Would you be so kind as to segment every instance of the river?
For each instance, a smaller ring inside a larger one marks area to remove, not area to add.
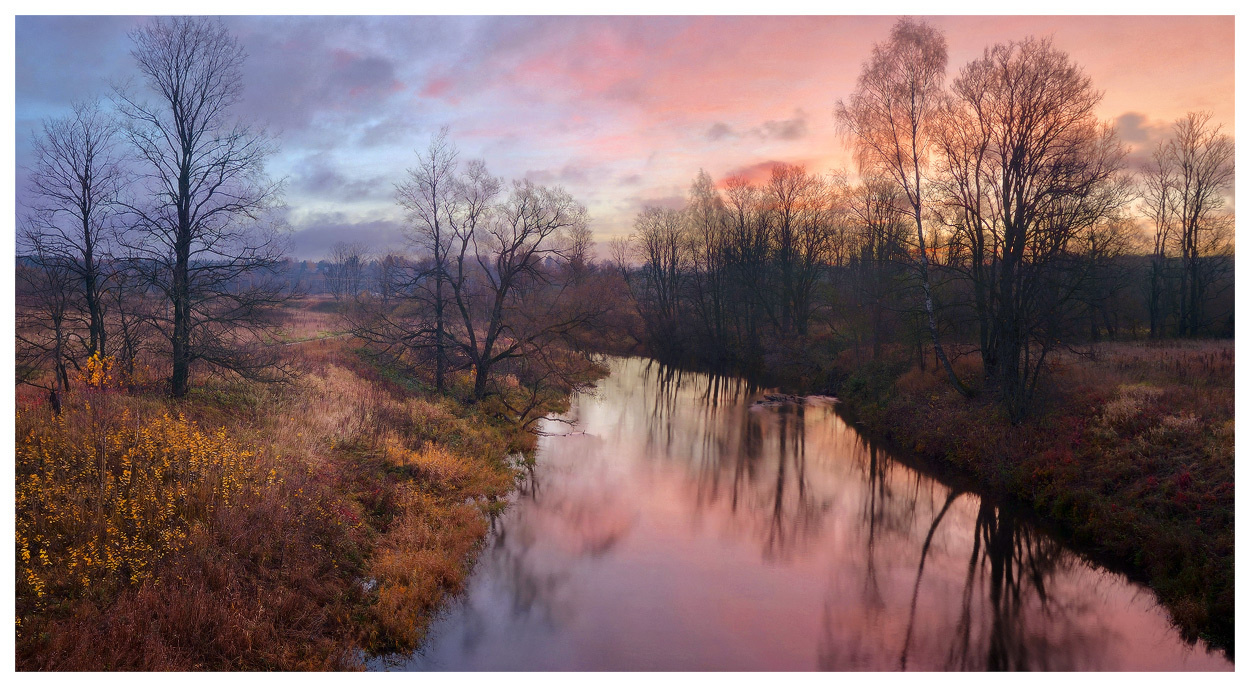
[[[496,520],[464,594],[439,616],[417,654],[375,659],[369,667],[386,670],[1017,670],[1232,670],[1225,656],[1183,643],[1149,589],[1084,560],[1014,512],[908,464],[868,441],[835,413],[833,399],[759,403],[765,394],[739,379],[685,372],[633,357],[611,360],[611,373],[593,391],[578,396],[562,421],[546,420],[534,463],[505,513]]]

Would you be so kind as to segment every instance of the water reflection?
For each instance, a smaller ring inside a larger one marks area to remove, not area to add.
[[[612,361],[613,373],[594,393],[579,398],[567,416],[576,431],[542,438],[536,465],[522,477],[512,505],[497,523],[463,599],[438,620],[419,654],[373,667],[452,670],[800,669],[804,670],[1229,669],[1225,659],[1181,644],[1147,591],[1083,562],[1011,510],[904,465],[840,420],[829,401],[775,402],[741,379],[692,373],[636,359]]]
[[[988,501],[980,499],[958,612],[943,670],[1077,670],[1099,668],[1096,658],[1107,635],[1098,615],[1071,614],[1064,603],[1051,603],[1047,591],[1051,578],[1068,571],[1067,555],[1055,541],[1038,533],[1009,508],[996,507]],[[952,491],[930,529],[922,550],[910,607],[908,630],[904,640],[899,667],[906,670],[924,562],[931,539],[948,507],[960,496]],[[1088,602],[1077,596],[1063,600],[1079,609],[1088,608]]]

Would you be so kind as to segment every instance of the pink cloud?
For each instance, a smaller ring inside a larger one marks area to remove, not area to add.
[[[257,26],[248,33],[247,113],[285,131],[284,148],[294,158],[302,144],[353,162],[343,178],[393,178],[411,163],[411,151],[446,123],[467,157],[485,157],[495,173],[514,178],[530,171],[562,184],[589,206],[601,238],[628,231],[638,204],[653,198],[675,203],[701,167],[718,180],[740,171],[758,183],[768,179],[773,161],[800,162],[816,173],[853,165],[831,115],[837,100],[848,96],[874,43],[885,40],[896,18],[876,16],[835,17],[553,17],[321,19],[231,19],[239,27]],[[1232,17],[1025,17],[942,16],[925,19],[947,35],[950,78],[991,44],[1032,35],[1049,36],[1079,64],[1105,94],[1099,115],[1118,122],[1137,162],[1186,110],[1208,109],[1230,134],[1234,126],[1234,23]],[[25,60],[33,69],[60,58],[51,32],[45,58]],[[61,82],[32,72],[26,88],[48,89]],[[81,60],[58,71],[77,75]],[[124,50],[124,27],[117,28],[120,50]]]
[[[421,91],[421,96],[431,98],[443,98],[452,90],[453,84],[449,78],[443,77],[437,77],[429,80]]]

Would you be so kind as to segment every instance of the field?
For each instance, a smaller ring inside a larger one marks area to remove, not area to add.
[[[201,379],[188,399],[174,403],[155,386],[126,389],[103,360],[77,382],[59,417],[53,416],[43,394],[27,386],[17,390],[16,655],[19,670],[360,669],[362,653],[413,649],[441,600],[461,588],[493,513],[500,511],[514,482],[514,458],[531,445],[534,437],[453,398],[430,394],[420,383],[361,354],[352,338],[337,335],[340,325],[329,302],[309,301],[290,306],[285,349],[301,374],[289,384],[267,385],[220,379]],[[461,375],[455,383],[467,389],[473,381]]]

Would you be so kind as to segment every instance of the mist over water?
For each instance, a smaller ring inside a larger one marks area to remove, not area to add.
[[[463,597],[449,605],[415,655],[374,660],[373,669],[450,670],[1231,670],[1227,658],[1181,642],[1150,590],[1085,561],[1008,509],[904,465],[865,439],[835,414],[832,399],[810,399],[804,404],[764,401],[764,392],[739,379],[684,372],[642,359],[612,359],[611,373],[594,391],[577,397],[563,422],[546,421],[535,461],[504,515],[497,519]]]

